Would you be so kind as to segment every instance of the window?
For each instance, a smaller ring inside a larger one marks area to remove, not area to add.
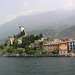
[[[73,47],[75,48],[75,44]]]
[[[73,41],[72,44],[73,46]]]
[[[72,45],[72,43],[69,44]]]
[[[69,45],[71,44],[69,43],[68,43]]]

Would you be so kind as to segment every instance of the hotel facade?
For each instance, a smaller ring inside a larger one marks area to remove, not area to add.
[[[68,44],[68,48],[69,52],[74,52],[75,54],[75,40],[71,40],[73,41],[69,41]]]

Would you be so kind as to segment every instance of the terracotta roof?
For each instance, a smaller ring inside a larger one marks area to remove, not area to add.
[[[59,44],[64,44],[69,42],[67,41],[63,42],[59,42]]]
[[[48,44],[43,44],[46,45],[58,45],[60,43],[46,43]]]
[[[53,42],[55,43],[51,43],[43,44],[44,46],[49,45],[53,45],[64,44],[68,42]]]

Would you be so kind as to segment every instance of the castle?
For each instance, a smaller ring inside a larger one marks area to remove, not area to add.
[[[25,35],[22,36],[17,39],[18,43],[21,44],[22,42],[22,38],[25,37],[26,37],[26,32],[24,30],[24,26],[19,26],[19,31],[20,29],[19,34],[22,32],[25,32]],[[9,38],[5,39],[6,44],[9,45],[14,43],[12,42],[16,39],[13,37],[7,37]]]

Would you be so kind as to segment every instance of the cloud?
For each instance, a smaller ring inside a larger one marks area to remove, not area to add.
[[[4,19],[0,20],[0,25],[4,23],[8,22],[16,18],[18,15],[14,15],[13,14],[6,16]]]
[[[11,14],[5,17],[4,19],[0,20],[0,25],[2,25],[2,24],[10,21],[18,17],[19,16],[25,16],[35,14],[45,12],[52,10],[51,11],[56,9],[50,9],[46,10],[41,8],[34,8],[30,10],[21,11],[17,14]]]
[[[33,8],[33,9],[25,11],[21,11],[19,15],[19,16],[26,15],[30,15],[39,13],[51,11],[55,10],[57,9],[46,8],[48,9],[38,8]]]
[[[22,5],[22,6],[27,7],[28,6],[28,2],[24,2]]]
[[[43,13],[43,12],[54,11],[54,10],[63,9],[63,10],[72,11],[72,10],[75,10],[75,1],[74,0],[57,0],[57,1],[53,0],[53,3],[52,0],[50,0],[47,2],[47,1],[43,1],[43,0],[41,0],[42,2],[39,3],[39,1],[37,2],[35,1],[36,3],[33,4],[31,2],[29,3],[29,1],[28,2],[25,2],[20,5],[18,11],[15,10],[17,13],[14,13],[12,12],[12,14],[10,13],[10,15],[7,16],[4,16],[5,18],[2,19],[0,20],[0,26],[2,24],[10,21],[16,18],[16,17],[18,17],[18,16],[23,16],[23,15],[32,15],[32,14]],[[43,2],[43,3],[42,3]],[[16,8],[15,9],[16,9]]]
[[[27,15],[25,16],[30,15],[37,13],[39,11],[36,9],[31,9],[33,10],[21,11],[20,13],[16,14],[11,14],[7,16],[1,20],[0,21],[0,25],[2,25],[2,24],[10,21],[18,17],[18,16],[22,16]]]
[[[38,11],[35,7],[34,9],[25,11],[21,11],[18,15],[19,16],[27,15],[31,15],[37,13]]]
[[[65,11],[66,10],[70,11],[75,10],[75,2],[74,2],[71,0],[67,0],[67,3],[62,7]]]

